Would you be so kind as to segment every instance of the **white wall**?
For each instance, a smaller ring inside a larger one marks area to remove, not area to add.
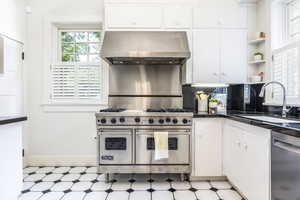
[[[83,19],[88,16],[93,16],[102,19],[103,2],[100,0],[87,0],[83,1],[79,0],[53,0],[49,1],[33,0],[29,0],[29,4],[32,9],[32,13],[28,17],[28,35],[27,39],[28,43],[28,49],[26,58],[27,92],[27,107],[29,119],[27,128],[28,140],[28,148],[24,150],[28,161],[30,165],[50,164],[48,165],[59,164],[65,165],[68,164],[92,164],[96,163],[96,143],[93,137],[96,135],[95,118],[93,113],[49,113],[43,111],[42,103],[43,89],[43,69],[45,68],[43,59],[44,45],[45,41],[43,41],[44,33],[44,20],[50,16],[66,16],[70,17],[74,16],[74,19],[79,17]]]

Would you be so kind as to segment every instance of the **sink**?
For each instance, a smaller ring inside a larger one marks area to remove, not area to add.
[[[267,122],[276,123],[300,123],[300,121],[286,119],[278,118],[267,116],[255,116],[241,115],[241,117],[242,117],[250,119],[258,120]]]

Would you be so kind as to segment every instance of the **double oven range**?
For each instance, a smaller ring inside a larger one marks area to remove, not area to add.
[[[115,173],[174,173],[189,174],[191,170],[190,157],[190,145],[192,121],[192,112],[183,111],[182,84],[185,77],[185,64],[190,55],[188,44],[187,36],[185,32],[129,31],[107,31],[105,33],[101,52],[101,56],[109,65],[109,86],[108,105],[110,109],[102,110],[96,114],[96,120],[98,136],[98,156],[99,172],[107,175]],[[154,132],[168,132],[169,155],[168,159],[158,160],[154,159],[155,146],[154,137]]]
[[[181,109],[159,110],[150,109],[145,111],[140,111],[116,109],[103,110],[96,114],[99,143],[99,155],[98,159],[99,163],[99,171],[106,174],[113,173],[190,173],[190,146],[192,119],[192,113]],[[156,160],[154,158],[155,145],[153,136],[155,131],[163,131],[168,132],[169,154],[168,159]]]

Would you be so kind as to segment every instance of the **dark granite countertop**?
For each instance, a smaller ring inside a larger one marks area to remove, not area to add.
[[[0,117],[0,125],[3,125],[13,123],[24,121],[28,120],[27,119],[27,117],[22,115],[14,115],[12,116]]]
[[[274,123],[260,120],[247,118],[242,116],[269,116],[271,117],[282,118],[278,115],[274,115],[269,113],[255,112],[234,111],[227,111],[226,113],[222,114],[216,114],[200,113],[196,113],[194,114],[194,118],[213,118],[218,117],[226,118],[244,123],[264,128],[269,129],[273,131],[297,137],[300,137],[300,119],[298,118],[285,118],[287,119],[295,121],[299,121],[299,123]]]

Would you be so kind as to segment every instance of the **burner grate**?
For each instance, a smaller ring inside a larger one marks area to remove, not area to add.
[[[187,112],[192,112],[190,111],[185,109],[175,108],[168,108],[166,109],[147,109],[146,112],[175,112],[173,113],[178,112],[182,112],[180,113]]]

